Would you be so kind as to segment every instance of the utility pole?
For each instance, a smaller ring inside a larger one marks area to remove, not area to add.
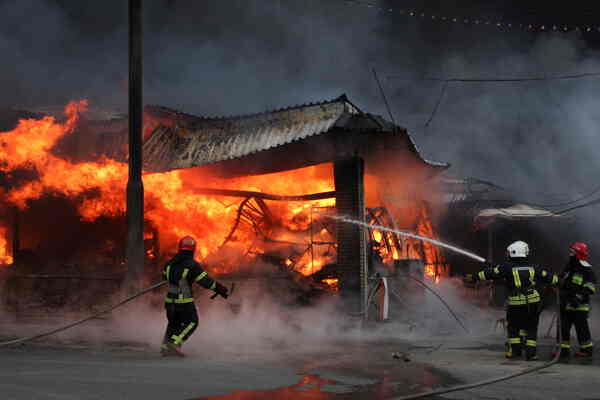
[[[142,178],[142,126],[143,112],[142,79],[142,0],[129,0],[129,132],[129,174],[127,186],[127,205],[126,209],[128,226],[127,247],[127,266],[126,289],[131,292],[139,290],[144,270],[144,253],[143,234],[144,212],[144,194]]]

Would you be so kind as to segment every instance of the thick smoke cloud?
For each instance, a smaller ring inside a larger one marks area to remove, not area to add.
[[[365,110],[388,116],[371,72],[375,66],[386,90],[397,122],[409,129],[427,158],[452,163],[454,174],[488,179],[515,192],[518,197],[546,205],[573,199],[592,190],[599,165],[596,157],[599,96],[597,78],[519,83],[449,83],[430,125],[425,127],[442,89],[442,83],[418,80],[424,76],[449,77],[503,77],[538,76],[600,71],[599,51],[581,34],[502,32],[492,28],[437,23],[337,1],[243,0],[209,1],[159,0],[145,3],[144,93],[146,103],[161,104],[199,115],[225,115],[251,113],[301,103],[332,98],[344,92]],[[8,61],[0,64],[1,106],[34,108],[61,105],[71,99],[88,98],[94,107],[127,111],[127,1],[89,2],[22,0],[0,2],[0,50]],[[516,18],[538,22],[539,16],[501,4],[464,1],[450,5],[433,2],[402,3],[435,13]],[[572,239],[584,239],[596,232],[595,213],[592,208],[577,213],[582,218]],[[380,1],[380,5],[398,6],[392,1]],[[564,22],[577,23],[572,14]],[[549,22],[561,22],[559,13]]]

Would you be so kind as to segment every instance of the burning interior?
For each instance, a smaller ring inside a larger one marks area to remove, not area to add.
[[[364,113],[343,95],[335,100],[235,118],[202,118],[155,106],[146,107],[144,117],[144,159],[146,280],[156,280],[163,262],[170,256],[179,237],[190,234],[198,239],[198,255],[212,275],[247,276],[282,271],[312,290],[345,294],[365,288],[373,250],[390,276],[407,260],[421,260],[425,274],[436,281],[450,272],[440,249],[428,243],[377,230],[364,231],[355,225],[338,223],[328,216],[337,214],[434,238],[435,196],[430,180],[447,166],[423,160],[407,131],[375,115]],[[125,256],[126,221],[124,217],[125,208],[127,119],[86,120],[87,101],[69,103],[62,118],[47,115],[20,120],[14,129],[0,133],[0,149],[3,211],[0,224],[0,261],[6,280],[5,300],[17,309],[22,301],[33,301],[27,294],[37,292],[40,304],[92,304],[119,287],[127,267]]]

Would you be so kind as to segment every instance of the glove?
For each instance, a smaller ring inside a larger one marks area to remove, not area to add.
[[[214,290],[216,294],[217,294],[226,299],[227,299],[228,295],[228,288],[218,282],[216,282],[216,285]]]
[[[477,280],[476,279],[474,275],[475,274],[466,274],[463,279],[464,282],[467,283],[473,283]]]

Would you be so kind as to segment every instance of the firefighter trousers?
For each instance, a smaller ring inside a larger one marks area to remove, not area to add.
[[[591,340],[591,334],[588,322],[589,311],[571,310],[567,310],[563,307],[561,310],[561,331],[562,341],[560,345],[562,350],[569,351],[571,347],[570,342],[570,333],[572,327],[574,324],[578,341],[580,347],[580,351],[592,353],[593,348],[593,344]]]
[[[168,323],[163,341],[163,345],[169,342],[179,346],[191,336],[198,326],[198,319],[196,307],[194,302],[180,304],[174,303],[166,303],[165,306]]]
[[[521,356],[523,349],[523,344],[525,347],[526,357],[531,358],[536,356],[537,348],[537,333],[539,321],[539,302],[523,305],[509,305],[507,308],[506,321],[507,319],[507,349],[506,356],[510,358]]]

